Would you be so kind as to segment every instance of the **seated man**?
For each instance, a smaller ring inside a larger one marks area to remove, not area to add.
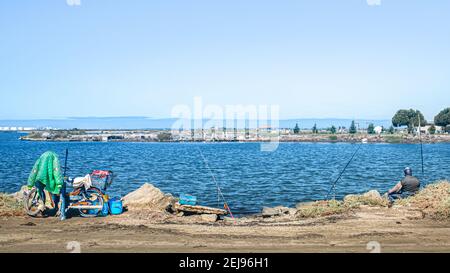
[[[391,204],[397,199],[406,198],[415,194],[420,188],[420,183],[419,179],[413,176],[412,175],[412,169],[408,167],[404,169],[404,171],[405,177],[386,193]]]

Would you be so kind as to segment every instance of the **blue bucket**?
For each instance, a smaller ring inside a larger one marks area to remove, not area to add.
[[[110,199],[108,203],[109,203],[109,210],[112,215],[117,215],[122,213],[123,211],[123,205],[121,199],[120,201],[120,197],[115,197],[111,199]]]
[[[197,202],[197,198],[194,196],[186,194],[181,194],[179,200],[180,205],[188,205],[195,206]]]

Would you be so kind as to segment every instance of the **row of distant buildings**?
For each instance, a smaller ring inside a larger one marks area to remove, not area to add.
[[[0,127],[0,131],[31,131],[36,130],[36,128],[30,127]]]
[[[441,126],[428,125],[420,127],[420,133],[423,134],[430,134],[430,133],[432,126],[434,126],[436,135],[437,134],[440,134],[445,133],[445,128]],[[417,129],[416,131],[418,131]]]
[[[154,139],[158,139],[158,132],[170,132],[173,139],[180,141],[198,139],[211,139],[234,140],[243,140],[251,138],[256,138],[273,135],[290,135],[295,134],[293,128],[274,128],[270,126],[262,126],[255,129],[220,128],[214,127],[206,129],[154,130],[114,130],[110,131],[100,130],[88,130],[83,134],[77,134],[69,136],[75,139],[88,138],[92,138],[98,141],[106,141],[118,139],[128,139],[133,140],[140,139],[145,140]],[[0,131],[34,131],[41,132],[42,138],[52,138],[59,130],[52,128],[16,127],[0,127]],[[432,124],[420,127],[421,134],[431,134]],[[374,134],[381,134],[389,129],[382,126],[374,126]],[[345,127],[338,127],[334,129],[336,134],[346,134],[350,131]],[[433,126],[434,133],[439,134],[445,133],[445,128],[440,126]],[[299,129],[299,134],[308,134],[313,132],[312,129]],[[396,133],[407,133],[407,127],[403,128],[395,128]],[[317,129],[317,133],[330,133],[330,128]],[[367,133],[367,128],[358,128],[358,133]],[[67,130],[68,131],[77,131],[77,129]],[[415,133],[419,132],[417,127]]]

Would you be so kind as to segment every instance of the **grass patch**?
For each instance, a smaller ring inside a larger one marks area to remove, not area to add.
[[[22,202],[18,201],[13,197],[10,196],[6,194],[1,193],[0,196],[0,216],[20,216],[24,215],[23,207]]]
[[[297,206],[297,210],[296,214],[295,214],[297,218],[313,218],[331,215],[340,214],[348,212],[350,208],[344,205],[344,202],[335,200],[330,200],[326,201],[318,201],[311,203]]]
[[[372,191],[361,195],[349,195],[344,198],[344,205],[345,205],[351,208],[357,208],[363,205],[377,207],[387,207],[389,203],[387,199],[382,197],[376,192],[377,195],[373,194],[370,193],[376,191]]]
[[[450,181],[440,181],[433,184],[428,185],[423,189],[415,195],[411,197],[397,201],[396,204],[402,206],[411,206],[416,207],[424,212],[426,216],[428,216],[434,219],[442,220],[450,218]]]
[[[376,191],[370,191],[361,195],[347,195],[343,201],[333,200],[318,201],[310,203],[302,204],[298,204],[297,207],[296,218],[313,218],[346,213],[358,208],[363,205],[379,207],[388,207],[388,200],[380,196],[380,194]]]
[[[300,204],[296,206],[297,211],[295,215],[298,218],[313,218],[339,214],[345,213],[358,208],[362,205],[376,207],[387,207],[389,202],[376,191],[370,191],[361,195],[347,195],[343,201],[332,200],[318,201],[310,203]],[[394,203],[398,206],[414,207],[422,211],[426,216],[436,220],[446,220],[450,219],[450,181],[439,181],[428,185],[415,195],[408,198],[398,200]]]

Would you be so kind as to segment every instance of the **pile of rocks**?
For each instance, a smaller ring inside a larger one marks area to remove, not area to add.
[[[291,208],[280,206],[276,206],[278,207],[269,208],[271,207],[263,207],[261,215],[265,218],[277,216],[290,215],[295,215],[295,214],[297,210],[295,208]]]
[[[349,195],[345,196],[343,200],[344,204],[351,206],[367,205],[372,206],[387,206],[388,204],[388,200],[382,196],[381,195],[377,190],[372,190],[370,191],[365,193],[361,195]]]
[[[139,188],[123,197],[123,204],[129,211],[136,210],[147,209],[147,210],[163,212],[170,211],[172,207],[178,200],[170,194],[164,194],[162,191],[151,184],[145,183]]]
[[[197,213],[194,212],[188,213],[179,212],[178,198],[173,197],[171,194],[165,194],[158,188],[149,183],[145,183],[141,187],[122,198],[124,207],[129,211],[141,213],[144,211],[150,211],[164,213],[171,213],[178,216],[188,216],[183,218],[188,218],[193,221],[206,222],[216,222],[219,218],[217,214],[205,212]]]
[[[361,206],[373,206],[384,207],[388,205],[388,200],[382,196],[381,196],[379,192],[375,190],[370,191],[360,195],[346,195],[343,201],[333,200],[328,200],[304,203],[300,203],[296,205],[296,208],[291,208],[280,206],[271,208],[269,207],[263,207],[261,214],[262,218],[277,217],[299,217],[304,218],[317,217],[327,215],[343,213]]]

